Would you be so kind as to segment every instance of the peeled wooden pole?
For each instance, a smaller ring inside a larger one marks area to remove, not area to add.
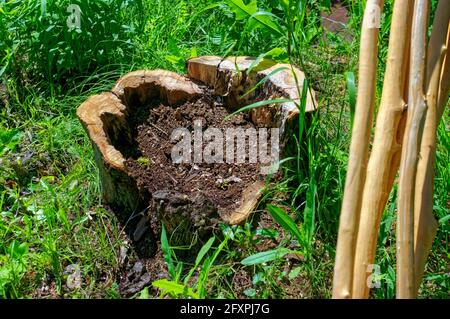
[[[406,103],[405,91],[408,69],[409,41],[410,36],[412,12],[414,0],[396,0],[394,4],[388,55],[382,97],[377,118],[376,127],[372,151],[368,164],[367,174],[362,199],[360,220],[356,244],[352,298],[367,298],[370,290],[367,282],[369,266],[374,263],[379,227],[381,219],[396,173],[398,169],[402,138],[402,128]]]
[[[352,298],[353,265],[355,250],[355,245],[359,222],[359,216],[361,205],[362,193],[366,176],[366,168],[368,159],[370,138],[373,119],[375,100],[377,65],[379,23],[384,0],[368,0],[366,5],[361,34],[358,85],[358,92],[352,134],[344,195],[341,211],[333,283],[333,298]]]
[[[408,106],[407,121],[404,135],[399,178],[397,224],[397,273],[396,298],[414,298],[415,292],[414,249],[414,202],[416,173],[423,128],[427,106],[425,98],[427,36],[429,9],[429,0],[416,0],[413,14],[410,66],[409,73]]]
[[[436,234],[438,224],[434,217],[433,212],[434,167],[435,159],[436,133],[438,124],[444,110],[444,107],[448,99],[450,74],[449,69],[450,59],[448,56],[448,49],[450,33],[450,1],[446,0],[441,0],[438,5],[434,22],[427,55],[428,62],[427,71],[427,95],[426,97],[428,106],[421,145],[419,161],[418,161],[415,185],[414,224],[414,242],[415,248],[414,252],[415,272],[415,294],[417,294],[421,283],[427,258]]]

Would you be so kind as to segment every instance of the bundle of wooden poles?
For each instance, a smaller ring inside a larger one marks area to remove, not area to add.
[[[382,215],[393,185],[398,180],[396,239],[396,298],[416,298],[428,255],[437,231],[437,223],[433,215],[433,194],[435,154],[438,124],[448,101],[450,82],[450,56],[447,51],[450,39],[450,0],[440,0],[432,23],[429,37],[431,0],[395,0],[394,5],[390,33],[388,53],[381,100],[378,110],[371,150],[369,155],[375,103],[379,24],[375,21],[380,19],[384,4],[383,0],[367,0],[361,35],[357,101],[353,124],[348,166],[339,228],[333,284],[333,298],[368,298],[370,291],[369,281],[375,260],[377,239]]]

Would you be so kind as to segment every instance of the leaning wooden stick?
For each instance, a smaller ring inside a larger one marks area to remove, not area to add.
[[[448,56],[448,49],[450,33],[450,1],[446,0],[441,0],[438,5],[430,39],[427,57],[428,61],[427,70],[427,96],[426,96],[428,108],[426,116],[417,170],[415,186],[414,223],[415,251],[414,249],[415,273],[415,294],[417,295],[422,279],[427,258],[436,234],[438,224],[433,215],[433,190],[436,137],[437,126],[444,110],[444,107],[448,99],[450,74],[449,69],[450,59]]]
[[[362,195],[366,173],[366,168],[368,159],[369,147],[375,102],[376,82],[379,27],[384,0],[369,0],[366,5],[361,34],[358,86],[358,92],[352,134],[344,195],[341,211],[333,283],[333,298],[351,298],[353,274],[353,267],[356,238],[358,229]]]
[[[425,98],[426,72],[426,53],[428,40],[427,36],[429,9],[429,0],[416,0],[414,8],[411,38],[410,74],[409,78],[407,122],[404,135],[399,178],[397,224],[397,273],[396,298],[414,298],[415,292],[414,249],[414,202],[416,173],[423,128],[427,106]]]
[[[376,127],[372,151],[368,164],[367,174],[362,199],[360,220],[356,244],[352,298],[368,298],[370,288],[367,282],[368,274],[368,267],[374,263],[379,227],[382,215],[398,169],[402,138],[404,114],[406,103],[405,89],[407,80],[409,53],[409,40],[410,36],[412,12],[414,0],[396,0],[394,4],[388,55],[382,97],[377,118]]]

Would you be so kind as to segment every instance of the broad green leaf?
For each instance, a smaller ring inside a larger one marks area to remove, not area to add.
[[[210,5],[209,5],[201,10],[197,11],[200,13],[202,13],[208,10],[221,6],[223,6],[223,4],[221,3],[214,3]]]
[[[297,238],[300,243],[304,242],[302,236],[298,227],[292,219],[285,211],[280,208],[276,206],[268,204],[267,208],[272,217],[286,230],[290,232],[293,236]]]
[[[178,64],[184,61],[183,57],[172,55],[168,55],[164,57],[166,58],[165,59],[171,63],[174,64]]]
[[[257,69],[257,71],[260,71],[270,67],[274,65],[276,63],[267,63],[268,61],[266,60],[263,66],[263,68],[259,68],[257,67],[261,65],[265,58],[270,58],[275,59],[279,56],[286,53],[287,52],[283,49],[279,48],[274,48],[267,52],[261,54],[252,62],[247,70],[248,75],[249,74],[255,69]]]
[[[173,294],[177,296],[182,295],[188,296],[193,298],[198,299],[198,294],[197,294],[190,288],[184,286],[180,284],[166,279],[161,279],[163,280],[158,280],[153,282],[152,285],[157,288],[164,290],[165,292]]]
[[[0,154],[7,150],[14,151],[16,147],[20,142],[21,136],[22,138],[22,133],[19,131],[14,129],[10,130],[4,129],[0,129]]]
[[[1,66],[0,73],[0,77],[3,75],[6,70],[7,66],[8,68],[8,63],[6,64],[2,67]]]
[[[302,269],[303,268],[299,266],[297,267],[296,267],[290,271],[289,275],[288,276],[289,279],[292,280],[296,278],[300,273]]]
[[[25,243],[19,243],[19,242],[15,240],[13,241],[12,241],[8,249],[8,251],[11,257],[14,259],[18,260],[28,252],[28,245]]]
[[[189,59],[190,58],[194,58],[198,56],[197,48],[196,47],[192,47],[190,51]]]
[[[281,27],[273,18],[277,18],[276,16],[268,12],[262,11],[258,11],[257,4],[257,0],[252,0],[248,5],[244,4],[243,0],[226,0],[225,2],[235,14],[238,21],[248,19],[247,23],[247,27],[251,29],[256,27],[256,24],[263,26],[275,32],[280,35],[285,35]]]
[[[264,263],[272,261],[279,259],[283,257],[290,252],[290,250],[286,248],[282,247],[276,249],[263,252],[257,253],[246,258],[241,261],[243,265],[247,266]]]
[[[271,13],[263,11],[258,11],[250,16],[249,20],[248,20],[246,28],[253,30],[258,27],[264,27],[276,33],[281,36],[282,36],[286,35],[279,23],[275,20],[273,19],[278,19],[278,17],[277,17]]]
[[[255,235],[260,236],[274,238],[275,238],[280,235],[279,234],[276,230],[272,229],[264,228],[258,228],[255,233]]]
[[[210,249],[215,240],[215,237],[212,237],[203,245],[198,254],[196,259],[195,264],[198,265],[206,254]]]
[[[257,12],[257,2],[256,0],[252,0],[248,5],[244,5],[243,0],[226,0],[225,2],[236,15],[236,20],[243,20],[247,18]]]
[[[250,74],[256,66],[257,66],[264,60],[265,54],[266,53],[262,53],[252,62],[247,70],[247,73]]]

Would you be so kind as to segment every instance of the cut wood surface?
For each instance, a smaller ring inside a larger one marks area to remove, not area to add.
[[[200,81],[213,88],[216,94],[224,96],[227,104],[233,109],[237,109],[242,106],[250,104],[258,100],[280,98],[292,99],[292,102],[285,102],[280,104],[264,106],[250,110],[251,119],[257,125],[273,125],[279,127],[283,136],[286,121],[291,120],[297,116],[299,111],[295,103],[299,103],[299,97],[302,91],[302,85],[305,78],[304,73],[297,68],[293,68],[288,64],[277,64],[270,60],[264,60],[260,63],[248,74],[248,70],[254,60],[250,57],[230,57],[225,59],[215,56],[205,56],[188,60],[188,76]],[[305,112],[315,111],[317,105],[315,93],[311,88],[307,97]],[[262,86],[252,93],[242,97],[259,82],[275,70],[283,68],[280,72],[273,73]],[[294,72],[301,87],[297,87],[293,73]]]
[[[120,207],[129,214],[139,208],[147,205],[148,200],[137,187],[135,181],[128,176],[124,156],[114,145],[114,141],[123,140],[131,142],[130,128],[127,122],[128,115],[137,107],[144,107],[155,98],[175,107],[179,103],[197,98],[202,94],[205,85],[214,89],[215,94],[223,96],[227,106],[234,110],[249,103],[269,98],[286,98],[298,101],[298,90],[290,69],[270,61],[264,60],[248,75],[243,75],[254,60],[247,57],[229,58],[225,59],[211,56],[195,58],[188,61],[188,77],[164,70],[141,70],[130,73],[119,79],[111,91],[92,96],[78,108],[77,114],[93,145],[95,160],[99,169],[103,196],[106,202],[114,206]],[[286,124],[294,120],[298,114],[298,109],[292,101],[278,105],[272,105],[251,111],[251,119],[268,127],[279,127],[284,136]],[[225,221],[231,224],[243,223],[255,208],[259,200],[264,183],[256,183],[243,190],[239,208]],[[244,98],[241,98],[249,89],[273,70],[282,66],[287,69],[273,75],[259,88]],[[310,91],[306,107],[307,112],[314,110],[316,106],[314,91]],[[293,68],[302,84],[305,76],[299,69]]]
[[[347,170],[347,174],[341,211],[333,281],[333,298],[352,298],[353,267],[355,252],[355,247],[358,230],[363,188],[365,180],[375,102],[378,44],[379,25],[383,6],[383,0],[369,0],[366,5],[361,34],[358,85],[358,90]]]
[[[356,244],[353,284],[352,298],[368,298],[370,289],[367,280],[370,274],[369,267],[374,264],[377,240],[381,218],[399,166],[401,147],[405,122],[406,94],[408,68],[409,44],[412,18],[413,0],[396,0],[394,5],[387,61],[382,96],[377,118],[373,145],[368,164],[367,173],[362,199],[360,220]]]

